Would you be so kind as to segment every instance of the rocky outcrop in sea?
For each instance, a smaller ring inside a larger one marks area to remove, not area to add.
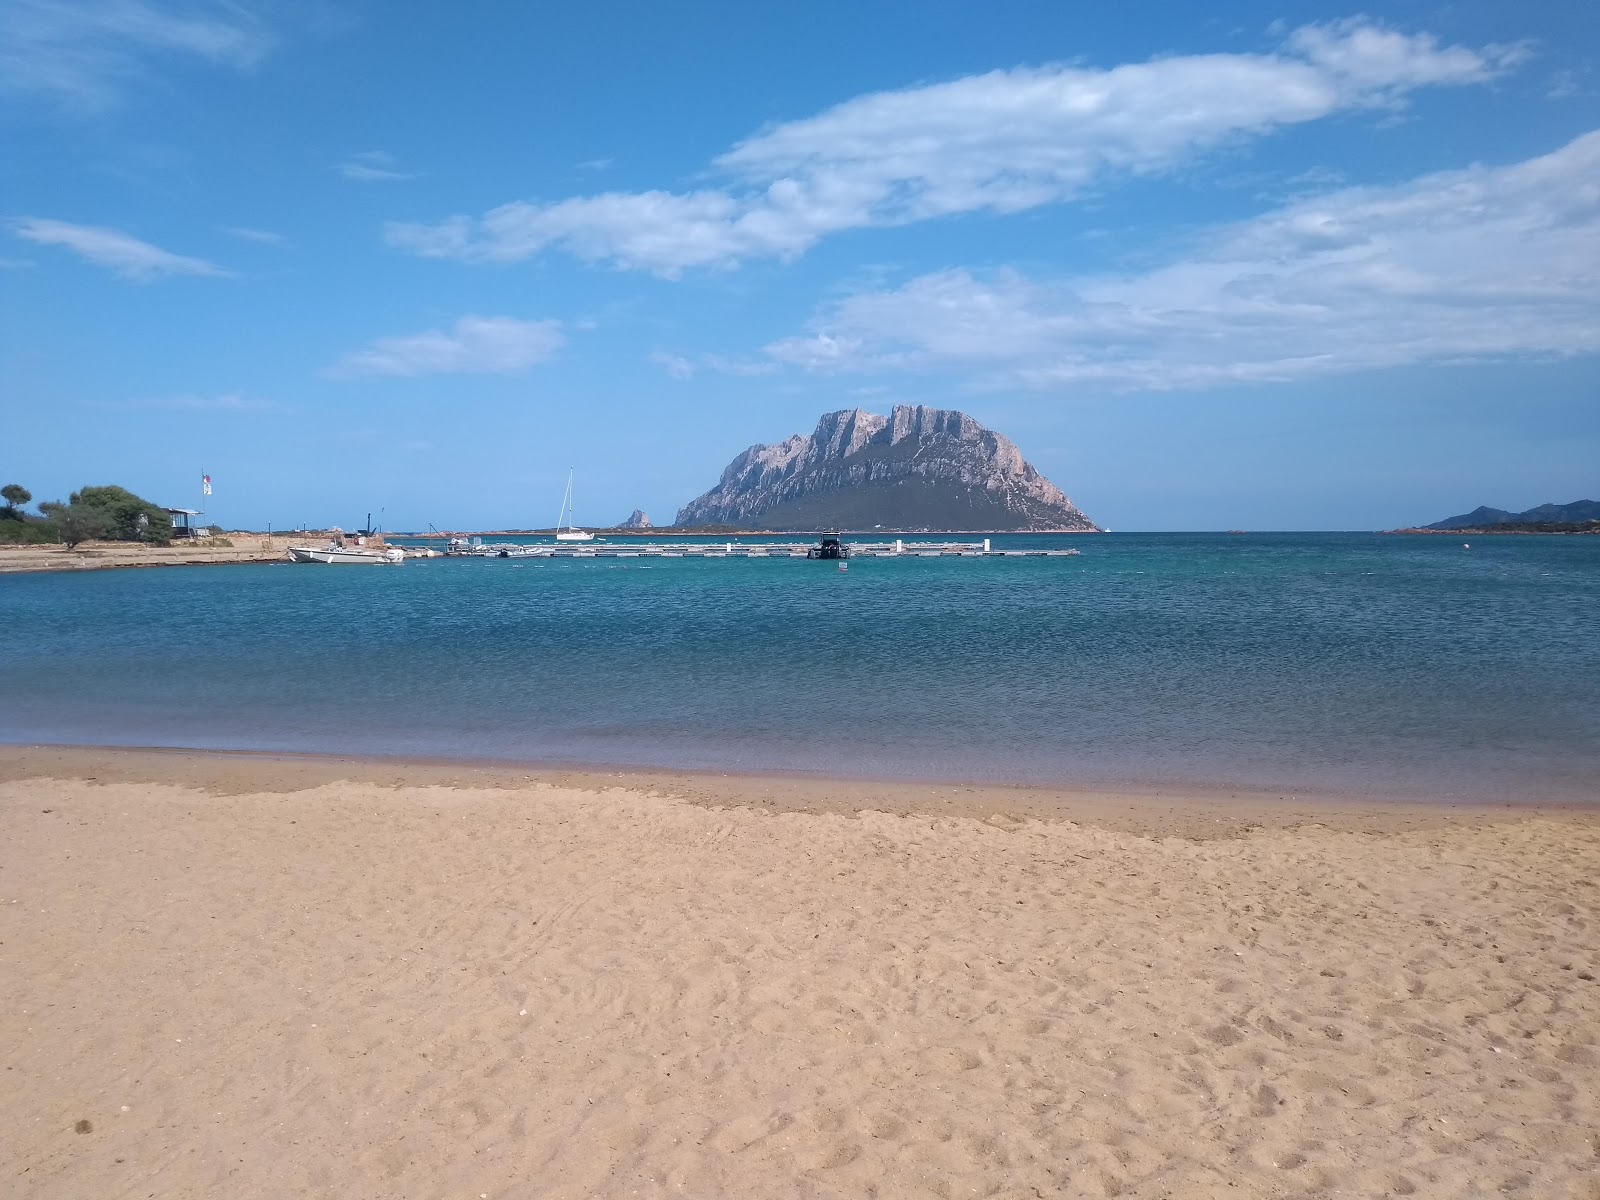
[[[1062,491],[1029,464],[1010,440],[959,411],[897,405],[888,417],[858,409],[826,413],[810,436],[797,434],[777,444],[753,446],[731,461],[716,486],[681,509],[675,523],[680,526],[729,525],[776,529],[891,529],[909,531],[1099,531]]]

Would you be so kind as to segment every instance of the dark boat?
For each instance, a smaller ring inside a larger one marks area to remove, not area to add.
[[[830,560],[845,559],[849,557],[849,547],[841,543],[840,537],[835,536],[825,536],[821,538],[818,546],[807,548],[807,559],[821,559]]]

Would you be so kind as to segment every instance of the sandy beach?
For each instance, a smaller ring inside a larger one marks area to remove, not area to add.
[[[1600,1197],[1599,812],[1554,809],[1419,808],[1243,796],[1077,795],[1036,790],[749,777],[591,774],[451,765],[0,747],[0,1002],[0,1191],[15,1197],[1112,1197],[1468,1196]]]

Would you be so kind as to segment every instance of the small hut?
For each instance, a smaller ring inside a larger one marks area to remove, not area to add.
[[[171,534],[174,539],[191,539],[210,536],[207,527],[193,524],[190,519],[204,515],[201,511],[182,508],[165,508],[164,510],[172,519],[172,529]]]

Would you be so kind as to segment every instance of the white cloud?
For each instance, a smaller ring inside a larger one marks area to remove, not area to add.
[[[706,354],[694,359],[668,352],[655,351],[648,358],[672,378],[682,381],[691,380],[702,368],[721,374],[742,377],[751,377],[775,374],[782,369],[782,364],[769,358],[732,358],[716,354]]]
[[[348,180],[360,182],[387,182],[414,179],[415,175],[397,170],[397,161],[392,154],[382,151],[367,151],[353,155],[334,167],[335,171]]]
[[[1094,382],[1127,389],[1193,388],[1431,362],[1522,356],[1564,356],[1600,352],[1600,130],[1547,155],[1513,165],[1438,173],[1390,188],[1351,188],[1295,202],[1254,219],[1212,230],[1183,259],[1140,273],[1035,281],[1010,270],[981,275],[957,269],[922,276],[898,288],[855,294],[820,314],[809,333],[767,346],[772,360],[814,372],[960,370],[985,383],[1049,387]]]
[[[44,218],[23,218],[12,223],[17,236],[37,244],[62,246],[91,262],[108,268],[120,276],[142,282],[175,275],[224,277],[229,273],[207,261],[175,254],[117,230],[102,227],[84,226]]]
[[[414,335],[378,339],[365,348],[348,354],[326,372],[337,379],[361,376],[416,376],[432,374],[518,374],[551,358],[565,342],[558,321],[465,315],[457,320],[452,330],[432,330]]]
[[[1547,83],[1545,93],[1546,98],[1555,101],[1570,99],[1587,94],[1587,91],[1578,72],[1571,69],[1561,69],[1552,74]]]
[[[732,358],[715,354],[707,354],[700,359],[706,368],[726,375],[751,377],[775,374],[781,365],[766,359]]]
[[[750,258],[791,259],[828,234],[855,228],[895,225],[969,212],[1011,213],[1072,198],[1109,177],[1169,171],[1211,146],[1344,111],[1398,106],[1418,86],[1477,84],[1499,76],[1525,57],[1521,47],[1442,47],[1430,35],[1405,35],[1362,20],[1298,29],[1273,53],[1170,57],[1103,70],[1062,65],[1004,70],[929,86],[861,96],[811,118],[776,125],[736,145],[713,164],[730,186],[687,192],[608,193],[547,203],[513,202],[475,219],[459,215],[431,224],[390,223],[389,244],[423,256],[487,262],[517,261],[556,247],[584,259],[673,276],[690,267],[728,267]]]
[[[234,237],[259,244],[281,247],[287,245],[287,238],[282,234],[270,231],[244,227],[224,227],[222,232]]]
[[[650,353],[649,361],[660,368],[670,377],[676,380],[685,381],[692,379],[696,372],[696,367],[693,361],[683,356],[660,351]]]
[[[155,4],[139,0],[7,0],[0,10],[0,80],[7,91],[44,97],[77,111],[98,111],[114,106],[130,88],[147,78],[158,64],[179,60],[199,61],[238,69],[250,68],[274,47],[276,37],[246,5],[232,0],[188,0],[182,3]]]

